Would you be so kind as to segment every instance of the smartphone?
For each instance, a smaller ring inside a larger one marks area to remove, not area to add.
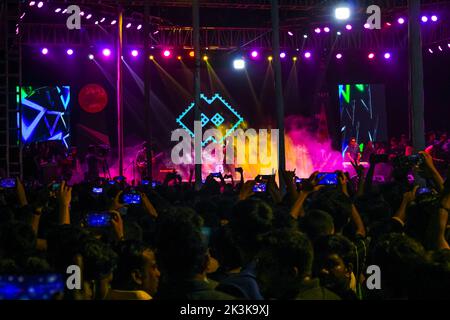
[[[116,181],[114,180],[110,180],[107,182],[111,185],[115,185]]]
[[[103,188],[101,187],[93,187],[92,190],[92,192],[96,194],[100,194],[103,193]]]
[[[0,180],[0,187],[5,188],[15,188],[16,186],[16,179],[14,178],[5,178]]]
[[[429,188],[425,187],[421,187],[416,190],[416,196],[425,195],[427,195],[432,194],[432,190]]]
[[[56,191],[60,189],[61,184],[59,183],[53,183],[51,186],[51,190],[54,191]]]
[[[116,180],[118,182],[122,182],[126,179],[125,178],[124,176],[117,176],[113,179]]]
[[[211,176],[216,178],[220,178],[221,174],[220,172],[215,172],[217,173],[211,173]]]
[[[86,218],[86,222],[88,227],[96,228],[101,227],[106,227],[110,225],[111,223],[111,214],[107,212],[102,212],[104,213],[91,213],[87,214]]]
[[[128,204],[140,204],[141,202],[141,198],[140,194],[133,192],[129,192],[124,194],[123,195],[123,203]]]
[[[53,299],[55,294],[64,292],[65,283],[61,274],[43,274],[41,275],[0,275],[0,300],[49,300]]]
[[[211,234],[211,228],[209,227],[202,227],[201,230],[201,232],[204,237],[206,244],[209,245]]]
[[[338,180],[337,173],[332,173],[322,172],[324,173],[319,173],[317,176],[318,179],[322,178],[318,184],[321,185],[336,185],[338,184]]]
[[[149,185],[150,184],[150,180],[143,179],[141,182],[142,185]]]
[[[161,182],[157,181],[152,181],[152,188],[156,188],[154,187],[161,185]]]
[[[305,179],[303,178],[295,177],[295,183],[303,183],[301,182]]]
[[[253,188],[253,192],[265,192],[266,190],[266,182],[258,182],[258,184],[257,182]]]

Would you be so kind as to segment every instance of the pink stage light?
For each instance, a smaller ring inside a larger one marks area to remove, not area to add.
[[[385,60],[386,59],[390,59],[391,58],[391,54],[388,52],[387,51],[384,55]]]
[[[86,19],[88,19],[89,20],[92,16],[92,14],[88,14],[86,17]]]
[[[435,22],[439,19],[438,18],[436,15],[433,15],[431,18],[432,21]]]
[[[137,49],[136,51],[135,49],[131,51],[131,55],[134,57],[137,57],[139,53]]]
[[[47,55],[48,53],[48,49],[47,48],[43,48],[41,51],[43,55]]]
[[[251,57],[253,58],[257,58],[258,56],[258,52],[255,50],[251,52]]]
[[[342,57],[342,55],[343,54],[340,53],[336,54],[336,58],[339,59],[343,58]]]
[[[137,27],[137,30],[139,30],[143,27],[142,26],[140,23]]]
[[[314,31],[319,34],[321,31],[321,29],[320,28],[316,28]]]
[[[373,53],[369,53],[368,57],[369,59],[373,59],[375,56],[375,54]]]
[[[421,21],[422,19],[422,22],[426,23],[428,21],[428,17],[426,16],[422,16]]]
[[[295,35],[290,31],[288,31],[288,35],[291,36]]]
[[[42,8],[44,4],[42,3],[44,2],[40,1],[37,6],[38,8]]]
[[[170,57],[171,53],[171,51],[169,50],[164,50],[163,55],[163,56],[167,58]]]
[[[57,8],[56,10],[55,8],[55,13],[58,13],[62,11],[62,9],[61,8]]]
[[[280,58],[284,59],[286,57],[286,53],[285,52],[281,52],[280,54]]]
[[[30,1],[29,6],[34,6],[35,5],[35,1]]]
[[[130,28],[132,24],[130,23],[129,22],[126,26],[126,28]]]
[[[66,52],[69,56],[73,54],[75,52],[71,49],[68,49]]]
[[[104,48],[102,52],[104,56],[109,57],[111,54],[111,50],[107,48]]]
[[[370,27],[371,26],[367,23],[365,23],[364,26],[365,29],[369,29]]]
[[[433,50],[430,48],[427,50],[432,54],[433,54]]]
[[[353,27],[349,24],[347,24],[346,27],[347,30],[351,30],[352,28]]]
[[[111,25],[117,24],[115,23],[118,21],[114,20],[112,22],[111,20]]]
[[[330,32],[330,28],[329,27],[326,27],[322,30],[325,30],[323,31],[327,33]]]
[[[399,18],[398,19],[398,23],[400,24],[404,24],[405,23],[405,19],[401,17]]]
[[[308,59],[311,58],[311,54],[308,50],[306,53],[305,51],[304,57]]]

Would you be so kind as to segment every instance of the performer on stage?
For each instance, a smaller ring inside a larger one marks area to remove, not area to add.
[[[348,145],[345,151],[345,159],[343,160],[349,161],[357,165],[359,165],[361,157],[361,155],[359,147],[357,143],[356,138],[352,137],[350,140]]]
[[[148,143],[145,142],[142,149],[137,152],[135,163],[136,161],[136,167],[140,178],[142,179],[149,176],[148,171],[148,158],[152,158],[152,152],[151,148],[148,148]]]

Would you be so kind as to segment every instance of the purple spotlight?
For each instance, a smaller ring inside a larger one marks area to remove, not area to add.
[[[422,19],[422,22],[426,23],[428,21],[428,17],[426,16],[422,16],[421,21]]]
[[[80,14],[80,16],[84,16],[85,15],[84,11],[81,11]]]
[[[288,31],[288,35],[291,36],[295,35],[290,31]]]
[[[427,50],[432,54],[433,54],[433,50],[430,48]]]
[[[347,23],[346,28],[347,30],[351,30],[352,29],[352,25],[348,24]]]
[[[107,19],[104,17],[99,21],[102,23]]]
[[[104,56],[109,57],[111,54],[111,50],[107,48],[104,48],[102,52]]]
[[[284,59],[286,57],[286,53],[285,52],[281,52],[280,54],[280,58]]]
[[[86,17],[86,19],[90,19],[92,16],[92,14],[88,14]]]
[[[126,26],[126,28],[130,28],[132,24],[130,23],[129,22]]]
[[[404,24],[405,23],[405,19],[401,17],[399,18],[397,19],[399,20],[397,20],[399,24]]]
[[[343,58],[342,57],[342,55],[343,54],[340,53],[336,54],[336,58],[339,59]]]
[[[450,48],[450,43],[448,43],[448,47]]]
[[[441,46],[438,46],[438,48],[440,51],[444,51],[443,50]]]
[[[439,19],[438,18],[436,15],[433,15],[431,18],[432,21],[435,22]]]
[[[115,23],[118,21],[114,20],[112,22],[111,20],[111,25],[117,24]]]
[[[368,58],[372,60],[373,58],[374,60],[375,54],[374,53],[369,53]]]
[[[321,31],[321,29],[320,28],[316,28],[314,31],[319,34]]]
[[[251,57],[253,58],[257,58],[258,56],[258,52],[255,50],[251,52]]]
[[[55,13],[58,13],[62,11],[62,9],[61,8],[57,8],[56,10],[55,8]]]
[[[386,59],[390,59],[391,58],[391,54],[388,52],[387,51],[384,55],[385,60]]]
[[[137,27],[137,30],[139,30],[143,27],[142,26],[140,23]]]
[[[134,57],[137,57],[139,53],[137,49],[136,51],[135,49],[131,51],[131,55]]]
[[[73,55],[74,51],[72,49],[68,49],[66,52],[69,56]]]
[[[325,30],[323,31],[327,33],[330,32],[330,28],[329,27],[326,27],[322,30]]]
[[[99,23],[100,22],[96,20],[95,23],[95,25],[98,25]]]
[[[66,14],[67,12],[67,8],[63,10],[62,13],[62,14]]]
[[[35,1],[30,1],[29,6],[34,6],[35,5]]]
[[[306,53],[305,51],[304,57],[308,59],[311,58],[311,54],[308,50]]]
[[[365,29],[369,29],[370,27],[371,26],[367,23],[365,23],[364,26]]]
[[[48,53],[48,49],[47,48],[43,48],[41,51],[43,55],[47,55]]]
[[[164,50],[163,55],[163,56],[167,58],[170,57],[171,53],[169,50]]]
[[[44,2],[40,1],[37,6],[38,8],[42,8],[44,4],[42,3]]]

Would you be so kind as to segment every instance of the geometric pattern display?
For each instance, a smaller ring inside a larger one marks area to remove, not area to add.
[[[69,147],[70,131],[70,121],[69,123],[71,97],[70,92],[70,86],[48,86],[36,88],[30,86],[26,87],[21,87],[21,93],[18,86],[16,90],[17,96],[17,104],[21,98],[22,108],[22,128],[21,133],[23,142],[26,143],[47,141],[54,140],[61,140],[67,148]],[[20,118],[18,112],[17,117],[17,122],[19,125]]]
[[[200,96],[201,101],[200,110],[202,111],[201,116],[201,120],[202,128],[211,123],[210,127],[204,129],[216,128],[226,123],[229,124],[229,128],[225,128],[226,132],[220,141],[216,141],[214,137],[210,137],[201,143],[203,147],[210,142],[222,143],[244,120],[240,114],[222,97],[218,93],[214,94],[209,100],[203,93]],[[176,118],[176,122],[194,138],[193,126],[194,120],[194,110],[195,102],[193,102]]]

